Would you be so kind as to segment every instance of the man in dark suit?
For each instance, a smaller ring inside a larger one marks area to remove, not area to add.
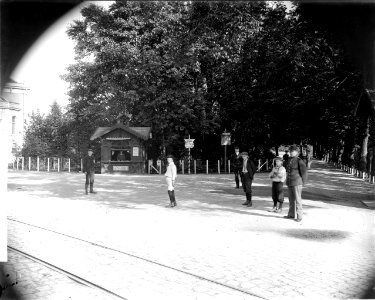
[[[90,184],[90,193],[96,193],[93,189],[95,173],[95,160],[93,155],[93,151],[90,147],[88,150],[88,155],[84,158],[83,163],[83,173],[86,173],[85,192],[87,196],[88,192],[88,188]]]
[[[246,201],[241,205],[245,205],[251,208],[252,204],[252,183],[256,169],[255,165],[251,159],[249,159],[249,156],[247,152],[242,152],[241,156],[242,156],[243,161],[242,168],[241,174],[242,172],[242,184],[244,191],[246,195]]]
[[[241,173],[242,169],[242,157],[239,151],[239,147],[235,147],[235,152],[231,157],[231,164],[234,172],[235,178],[236,188],[239,188],[239,185],[240,179],[242,175]],[[242,179],[241,180],[242,182]]]
[[[288,187],[289,208],[288,215],[283,218],[294,219],[298,222],[302,221],[303,214],[302,203],[302,188],[305,184],[307,179],[307,170],[306,165],[303,160],[298,157],[298,153],[299,147],[293,144],[290,148],[290,156],[286,170],[287,172],[287,176],[286,183]]]

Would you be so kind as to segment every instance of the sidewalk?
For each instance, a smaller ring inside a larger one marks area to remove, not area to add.
[[[10,219],[22,221],[31,225],[8,221],[8,245],[23,251],[95,283],[128,299],[171,299],[175,297],[189,299],[224,298],[228,299],[281,298],[301,297],[310,298],[360,298],[373,282],[375,268],[374,211],[362,202],[371,203],[375,200],[375,187],[337,169],[331,169],[320,162],[314,162],[309,173],[309,182],[303,192],[305,217],[302,223],[286,220],[280,215],[266,211],[272,206],[270,184],[266,173],[257,173],[254,183],[254,205],[252,209],[240,205],[246,199],[242,190],[234,189],[234,175],[178,175],[176,193],[178,207],[171,209],[165,208],[168,198],[163,176],[131,175],[124,176],[98,175],[95,184],[98,194],[85,196],[83,192],[84,178],[82,174],[56,174],[16,172],[9,174],[9,199],[8,214]],[[21,267],[33,265],[10,251],[9,260],[4,267],[14,270],[22,270],[22,276],[14,290],[22,295],[33,294],[35,299],[58,299],[43,294],[45,289],[55,295],[54,287],[56,282],[63,282],[55,271],[48,269],[50,281],[40,281],[32,267],[28,270]],[[80,299],[105,299],[82,294],[93,290],[73,281],[71,285],[83,288]],[[64,235],[40,229],[35,226],[51,229]],[[92,242],[107,247],[103,248],[82,241]]]

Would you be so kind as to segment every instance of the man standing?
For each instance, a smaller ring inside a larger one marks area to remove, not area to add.
[[[88,150],[88,155],[84,158],[83,163],[83,172],[86,173],[85,192],[87,196],[88,194],[88,187],[90,184],[90,193],[97,193],[93,191],[95,168],[95,160],[93,155],[93,151],[90,147]]]
[[[242,182],[241,174],[242,168],[242,157],[239,151],[239,146],[235,147],[235,152],[236,153],[232,154],[231,159],[232,168],[234,172],[235,178],[236,188],[239,188],[240,177]]]
[[[284,162],[283,161],[283,166],[286,168],[288,164],[289,156],[289,150],[286,150],[284,155],[283,156],[283,160]]]
[[[288,188],[289,208],[288,215],[283,218],[294,219],[298,222],[302,221],[303,214],[302,205],[302,187],[305,183],[307,178],[307,174],[306,165],[303,160],[298,157],[298,146],[294,145],[290,147],[290,157],[287,166],[287,177],[286,181]]]
[[[241,155],[243,160],[242,169],[242,186],[246,195],[246,201],[241,205],[245,205],[251,208],[252,204],[252,183],[256,169],[255,165],[251,159],[249,159],[249,156],[247,152],[243,152]]]

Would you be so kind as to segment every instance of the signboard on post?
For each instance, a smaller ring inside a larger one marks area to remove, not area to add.
[[[224,159],[224,171],[226,174],[227,160],[227,151],[226,147],[227,145],[231,145],[231,133],[225,131],[221,134],[221,145],[224,145],[225,152]]]
[[[225,145],[231,145],[231,133],[225,132],[224,131],[221,135],[221,145],[227,146]]]
[[[185,148],[190,149],[190,148],[194,148],[194,140],[196,139],[184,139],[185,141]]]

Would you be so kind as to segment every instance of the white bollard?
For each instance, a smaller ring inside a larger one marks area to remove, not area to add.
[[[228,173],[230,174],[231,173],[230,166],[230,160],[228,160]]]
[[[24,157],[22,157],[22,171],[24,171]]]
[[[30,156],[28,162],[29,162],[28,166],[28,170],[31,171],[31,157]]]
[[[40,163],[39,156],[37,156],[37,169],[38,173],[40,169]]]
[[[68,160],[68,171],[70,174],[70,157]]]
[[[220,160],[218,160],[218,174],[220,174]]]
[[[47,170],[49,173],[50,170],[49,157],[47,159]]]
[[[208,174],[208,160],[206,160],[206,174]]]

